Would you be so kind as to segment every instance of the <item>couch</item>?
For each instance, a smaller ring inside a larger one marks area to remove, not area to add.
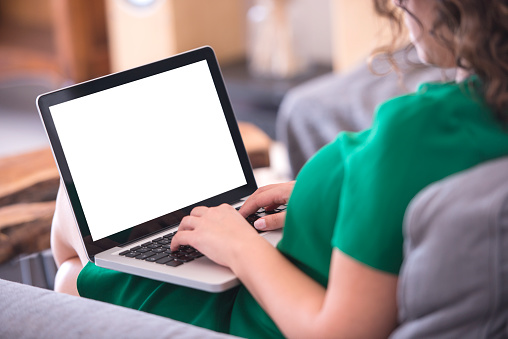
[[[415,197],[406,211],[404,230],[405,259],[400,273],[398,289],[399,326],[392,338],[508,338],[508,156],[482,164],[444,179],[427,187]]]
[[[408,208],[404,224],[405,244],[405,257],[398,286],[399,326],[392,334],[392,338],[508,338],[508,157],[496,159],[444,179],[429,186],[415,197]],[[83,337],[106,338],[114,337],[189,338],[199,337],[214,338],[226,338],[231,337],[156,316],[95,301],[60,294],[38,288],[0,280],[0,338],[24,338]]]
[[[102,338],[106,339],[115,338],[211,338],[221,339],[234,338],[231,336],[211,331],[158,316],[93,300],[71,296],[36,287],[0,279],[0,338]]]

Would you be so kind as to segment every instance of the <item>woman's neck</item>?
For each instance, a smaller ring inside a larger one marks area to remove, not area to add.
[[[458,83],[463,81],[473,74],[470,71],[463,68],[458,68],[455,77],[455,81]]]

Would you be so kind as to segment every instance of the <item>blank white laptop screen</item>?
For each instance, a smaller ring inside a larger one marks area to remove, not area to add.
[[[49,107],[93,240],[95,241],[203,200],[246,184],[245,179],[206,60],[195,63]]]

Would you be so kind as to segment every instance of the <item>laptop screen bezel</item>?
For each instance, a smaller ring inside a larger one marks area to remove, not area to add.
[[[257,188],[250,162],[246,152],[216,57],[211,47],[206,46],[132,69],[112,74],[41,95],[37,99],[37,106],[44,126],[64,185],[77,223],[88,258],[93,261],[96,254],[117,246],[122,247],[136,240],[174,226],[196,206],[214,206],[224,202],[233,203],[253,193]],[[92,240],[91,233],[58,134],[49,107],[105,90],[198,62],[203,60],[207,62],[228,127],[246,180],[246,184],[224,193],[215,196],[127,229],[123,231],[95,241]]]

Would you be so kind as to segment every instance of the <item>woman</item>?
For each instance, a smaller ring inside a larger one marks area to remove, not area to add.
[[[214,208],[197,207],[183,220],[171,248],[190,244],[213,260],[232,269],[242,282],[242,286],[217,295],[154,281],[96,267],[85,260],[79,240],[68,225],[68,212],[60,197],[54,223],[53,248],[57,262],[62,263],[57,278],[57,289],[74,288],[71,278],[81,270],[77,284],[81,295],[146,311],[205,327],[246,337],[357,337],[366,338],[387,337],[397,325],[396,287],[398,274],[402,261],[402,219],[409,201],[428,184],[487,160],[508,154],[508,134],[504,127],[508,117],[508,4],[503,0],[398,0],[394,4],[402,9],[404,20],[421,61],[444,68],[457,67],[455,82],[422,85],[416,93],[392,99],[379,107],[372,128],[359,133],[342,133],[313,157],[300,172],[296,182],[259,188],[246,202],[239,212],[225,205]],[[259,207],[269,207],[288,202],[286,219],[275,214],[256,223],[258,229],[270,229],[284,226],[284,236],[275,250],[247,224],[244,218]],[[376,0],[376,9],[397,24],[399,16],[386,1]]]

